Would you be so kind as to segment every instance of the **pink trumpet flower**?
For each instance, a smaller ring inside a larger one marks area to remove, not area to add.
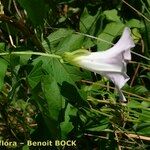
[[[121,90],[121,89],[129,79],[129,77],[126,73],[127,69],[126,68],[128,61],[131,60],[131,54],[130,49],[134,47],[135,45],[131,36],[131,32],[129,28],[127,26],[124,30],[122,35],[118,42],[111,48],[105,51],[80,53],[76,54],[78,53],[72,52],[76,55],[72,55],[72,56],[69,60],[73,62],[75,64],[80,67],[88,70],[106,77],[112,81],[115,85],[118,90],[118,92],[122,101],[126,101],[126,99],[123,94]],[[68,54],[70,53],[66,53],[66,55]]]

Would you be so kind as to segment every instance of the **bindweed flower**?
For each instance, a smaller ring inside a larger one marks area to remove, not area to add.
[[[121,89],[129,79],[128,75],[126,73],[127,70],[126,69],[127,63],[130,59],[131,61],[131,56],[130,49],[134,47],[135,45],[131,36],[131,33],[129,28],[127,26],[124,30],[122,35],[118,42],[111,48],[105,51],[95,52],[89,52],[86,50],[80,50],[69,53],[69,52],[65,54],[65,58],[70,62],[78,66],[88,70],[106,77],[112,81],[115,85],[118,90],[118,92],[122,101],[126,101],[126,99],[121,91]]]

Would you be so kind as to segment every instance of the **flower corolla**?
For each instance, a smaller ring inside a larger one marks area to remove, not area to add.
[[[118,90],[118,92],[122,101],[126,101],[126,100],[122,92],[121,93],[121,89],[129,79],[129,77],[126,73],[127,69],[126,68],[128,61],[131,60],[131,54],[130,49],[134,47],[135,45],[131,36],[131,32],[129,28],[127,26],[124,30],[122,35],[118,42],[112,47],[109,49],[105,51],[94,52],[90,52],[83,50],[79,50],[78,52],[66,53],[67,58],[69,58],[69,61],[73,62],[75,64],[80,67],[88,70],[106,77],[112,81],[115,85]]]

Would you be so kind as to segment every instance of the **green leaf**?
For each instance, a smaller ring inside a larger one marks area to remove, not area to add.
[[[146,127],[144,127],[144,128],[137,131],[139,134],[148,135],[150,136],[150,124]]]
[[[72,78],[74,82],[77,81],[81,80],[82,78],[83,75],[84,77],[85,73],[86,72],[81,72],[80,68],[78,67],[73,66],[68,64],[63,64],[64,67],[69,74],[71,78],[71,80]]]
[[[146,122],[150,122],[150,110],[142,110],[142,114],[141,112],[139,119],[142,121]]]
[[[11,63],[11,67],[15,67],[14,68],[18,66],[19,66],[20,61],[20,57],[17,55],[11,55],[9,59],[10,63]]]
[[[0,52],[4,52],[5,48],[5,43],[1,43],[0,41]]]
[[[134,89],[135,93],[142,94],[147,93],[145,92],[149,92],[148,91],[145,86],[139,85],[135,86]]]
[[[88,49],[96,45],[96,43],[97,43],[95,39],[93,39],[86,37],[83,42],[83,47],[84,49]]]
[[[136,94],[137,92],[139,96],[140,95],[144,95],[149,92],[147,88],[145,86],[139,85],[137,85],[131,88],[128,87],[128,88],[130,91],[131,92]]]
[[[70,120],[70,116],[72,113],[73,106],[68,103],[65,111],[65,116],[64,121],[60,124],[61,130],[61,137],[62,139],[66,139],[66,138],[68,134],[74,127],[71,121]],[[76,111],[75,112],[76,114]]]
[[[33,24],[37,26],[38,25],[42,25],[44,23],[44,19],[46,14],[46,6],[44,2],[44,0],[31,0],[33,1],[27,0],[18,0],[19,4],[27,11],[28,18],[29,17]]]
[[[146,123],[142,123],[136,126],[135,125],[136,132],[138,132],[140,134],[146,135],[150,135],[150,122]]]
[[[2,90],[4,83],[4,79],[7,68],[8,64],[5,60],[0,58],[0,92]]]
[[[100,31],[101,31],[101,27],[100,24],[103,24],[103,17],[102,19],[101,12],[99,11],[97,11],[97,14],[93,16],[89,14],[87,9],[84,9],[84,11],[81,16],[80,21],[79,28],[81,33],[85,33],[89,35],[96,36],[97,36]],[[87,48],[94,47],[92,46],[96,45],[96,40],[85,36],[83,35],[84,36],[83,47],[87,49]]]
[[[80,25],[79,23],[80,28],[80,32],[85,33],[87,33],[91,35],[93,34],[91,34],[92,32],[93,31],[94,31],[96,26],[95,26],[97,19],[98,21],[99,16],[99,12],[94,16],[90,15],[87,10],[88,9],[85,9],[81,16],[80,21]]]
[[[24,55],[20,56],[20,64],[22,65],[26,65],[28,61],[31,57],[31,55]]]
[[[86,130],[89,131],[97,132],[104,131],[108,126],[108,124],[103,124],[105,125],[100,125],[95,127],[89,128]]]
[[[140,102],[133,100],[132,101],[128,101],[130,102],[126,105],[130,108],[142,108],[142,106]]]
[[[120,20],[120,16],[119,18],[118,13],[116,9],[111,9],[113,10],[107,10],[103,12],[106,17],[107,20],[117,22],[122,22]]]
[[[70,35],[65,38],[64,39],[64,40],[60,42],[57,48],[57,53],[63,53],[67,51],[72,51],[82,48],[84,37],[84,36],[76,34],[72,34]]]
[[[127,23],[126,21],[126,26],[127,26],[131,28],[143,28],[144,26],[144,25],[140,20],[134,19],[129,20]]]
[[[41,80],[41,78],[43,74],[42,67],[42,63],[43,65],[42,61],[39,61],[34,67],[30,73],[27,78],[28,80],[28,82],[32,89],[36,87]]]
[[[142,106],[146,108],[150,107],[150,102],[144,101],[141,103]]]
[[[121,33],[124,27],[124,24],[115,22],[113,22],[108,24],[107,24],[104,30],[103,31],[98,37],[99,38],[106,41],[106,42],[98,40],[97,43],[98,50],[105,50],[113,46],[111,45],[113,44],[111,44],[116,37]]]
[[[72,34],[73,32],[73,30],[66,29],[60,28],[62,29],[59,29],[51,33],[42,43],[45,49],[53,53],[56,51],[57,51],[58,47],[57,47],[59,43],[63,41],[64,39],[65,38]]]
[[[45,88],[49,85],[45,85],[47,86],[41,88],[40,86],[36,86],[32,91],[32,97],[37,105],[39,110],[40,110],[40,115],[39,113],[37,117],[38,124],[38,128],[36,132],[38,132],[39,136],[38,139],[41,140],[49,138],[54,139],[54,140],[59,139],[60,135],[60,122],[57,117],[57,113],[55,108],[51,108],[50,104],[53,102],[51,100],[54,98],[53,97],[49,97],[47,100],[46,98],[48,95],[47,91],[42,91],[46,89],[42,89]],[[56,115],[53,118],[52,114]],[[47,78],[49,78],[49,76],[44,76]],[[50,101],[48,100],[51,98],[52,98]],[[53,106],[56,104],[52,104]],[[44,77],[43,75],[43,77],[42,80]],[[49,86],[48,89],[49,91]],[[39,93],[41,94],[36,94]],[[58,97],[60,96],[59,94]],[[55,103],[55,100],[54,101]],[[59,114],[59,111],[58,112]],[[37,133],[36,134],[37,136]]]
[[[58,121],[58,117],[61,109],[62,109],[62,97],[60,93],[58,85],[55,79],[50,75],[46,75],[42,77],[42,83],[41,81],[42,87],[42,89],[45,97],[47,101],[49,112],[49,117],[56,121]]]
[[[26,145],[22,147],[22,150],[29,150],[29,147],[30,146]]]

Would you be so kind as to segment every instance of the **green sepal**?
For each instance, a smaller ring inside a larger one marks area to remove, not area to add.
[[[62,57],[64,58],[62,59],[74,65],[78,66],[78,62],[77,61],[78,59],[76,58],[83,56],[89,55],[91,53],[85,49],[78,49],[78,50],[71,52],[65,52]]]

